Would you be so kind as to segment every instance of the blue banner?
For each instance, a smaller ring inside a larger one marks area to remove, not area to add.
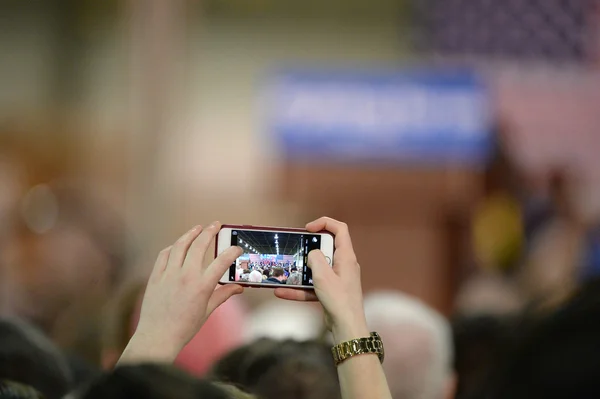
[[[268,119],[270,127],[286,159],[330,162],[345,161],[372,161],[413,162],[431,164],[454,162],[480,164],[486,161],[493,147],[491,118],[488,94],[485,87],[476,75],[468,71],[440,71],[367,73],[308,71],[290,71],[277,74],[272,81],[268,107]]]

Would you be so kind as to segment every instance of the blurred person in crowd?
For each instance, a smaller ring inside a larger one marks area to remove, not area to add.
[[[293,272],[287,279],[286,282],[287,285],[301,285],[302,283],[302,276],[301,274],[297,272]]]
[[[258,339],[267,338],[282,340],[287,339],[291,339],[300,341],[318,338],[323,328],[322,313],[319,308],[308,304],[275,300],[270,300],[260,305],[247,314],[244,332],[244,337],[246,342],[253,342]]]
[[[491,161],[484,174],[484,196],[475,209],[472,224],[472,237],[473,249],[477,266],[483,270],[509,272],[516,268],[522,256],[524,241],[524,205],[527,200],[524,178],[521,172],[515,165],[511,157],[506,126],[498,124],[495,134],[495,144]]]
[[[44,395],[47,399],[60,398],[73,388],[72,375],[66,360],[57,347],[40,331],[33,326],[21,320],[15,319],[0,319],[0,381],[8,381],[30,386]]]
[[[247,345],[233,352],[217,363],[210,377],[233,384],[264,399],[288,398],[293,399],[334,399],[340,397],[339,386],[335,367],[329,345],[315,341],[275,340],[267,340],[263,339]]]
[[[453,370],[453,350],[451,329],[447,320],[434,310],[417,299],[395,291],[383,291],[366,295],[364,303],[366,316],[369,329],[378,331],[386,344],[386,360],[384,367],[394,399],[449,399],[454,397],[456,380]]]
[[[267,399],[287,398],[294,399],[335,399],[341,397],[340,388],[335,366],[331,354],[330,346],[316,341],[299,342],[295,351],[287,353],[278,348],[276,356],[263,355],[265,357],[256,359],[256,367],[250,369],[257,370],[264,364],[263,372],[259,375],[254,375],[255,385],[249,390],[259,397]],[[281,345],[293,345],[284,341]],[[270,367],[266,365],[270,363]]]
[[[7,314],[17,315],[31,320],[64,344],[76,335],[83,335],[81,329],[96,330],[79,324],[80,320],[87,323],[88,316],[96,313],[98,302],[102,303],[118,282],[125,271],[125,227],[122,218],[94,193],[75,181],[73,171],[77,169],[74,158],[78,150],[67,136],[58,133],[48,134],[48,130],[38,135],[23,131],[9,131],[0,136],[0,164],[4,178],[0,177],[1,193],[9,192],[12,200],[3,202],[4,206],[0,211],[0,270],[7,278],[3,282],[10,287],[10,298],[0,298],[3,302],[0,307]],[[66,336],[62,326],[73,332],[73,336]]]
[[[202,329],[178,355],[175,364],[196,376],[202,376],[214,362],[226,353],[242,344],[244,340],[244,332],[246,328],[246,311],[242,302],[236,298],[232,299],[215,310]],[[123,352],[127,344],[133,335],[138,322],[140,310],[145,289],[145,284],[140,282],[125,285],[125,287],[110,305],[105,320],[103,333],[104,337],[102,362],[104,370],[112,369]]]
[[[581,266],[581,270],[579,274],[579,278],[584,281],[600,278],[600,223],[593,223],[586,229],[583,244],[583,249],[580,260]]]
[[[454,310],[456,314],[467,317],[490,316],[504,317],[517,315],[522,312],[525,306],[524,299],[516,284],[511,280],[500,274],[496,273],[477,273],[467,278],[463,283],[455,299]]]
[[[0,380],[0,399],[44,399],[44,396],[40,392],[29,386],[21,384],[11,381],[4,381]]]
[[[594,280],[577,289],[575,295],[562,306],[541,319],[522,332],[516,343],[514,350],[510,352],[507,360],[503,365],[497,384],[491,391],[490,398],[509,398],[513,399],[538,398],[562,399],[579,398],[600,398],[600,380],[597,375],[600,368],[600,345],[598,339],[600,335],[600,281]]]
[[[233,296],[244,292],[244,287],[233,284],[218,286],[219,279],[243,252],[240,247],[230,247],[209,264],[204,263],[206,252],[220,229],[220,222],[214,222],[207,228],[195,227],[185,234],[172,246],[159,253],[144,295],[139,321],[134,334],[118,362],[119,366],[149,362],[162,363],[171,363],[200,330],[213,311]],[[273,292],[277,297],[288,300],[320,302],[326,314],[335,347],[337,372],[342,399],[390,399],[391,395],[382,366],[383,356],[383,347],[378,335],[369,333],[364,312],[360,279],[360,269],[353,250],[348,228],[345,224],[329,218],[321,218],[306,225],[309,232],[329,231],[335,236],[336,258],[332,268],[321,251],[316,250],[309,253],[309,265],[313,273],[315,292],[279,287]],[[356,339],[364,339],[372,343],[370,352],[340,352],[341,346],[345,347]],[[305,371],[293,365],[290,369],[308,377],[298,386],[306,386],[306,382],[320,384],[323,376],[314,376],[311,366]],[[292,345],[285,345],[271,355],[285,359],[282,353],[298,351]],[[261,373],[261,364],[272,364],[272,360],[265,358],[265,362],[249,368],[254,372]],[[308,356],[308,361],[314,361],[319,357],[315,354]],[[294,392],[306,395],[310,394],[308,389]],[[309,347],[300,352],[310,352]],[[333,362],[328,352],[327,359]]]
[[[513,327],[515,327],[514,318],[496,315],[472,314],[456,317],[452,322],[454,339],[455,367],[458,377],[456,399],[475,399],[488,397],[495,378],[506,353],[512,349],[514,341]]]
[[[577,288],[580,282],[581,272],[581,261],[585,240],[585,230],[577,215],[570,188],[572,183],[565,172],[554,171],[551,175],[550,182],[550,194],[551,205],[548,212],[529,230],[527,256],[519,275],[519,284],[532,310],[546,311],[561,305]]]
[[[243,269],[242,275],[241,279],[243,279],[243,281],[249,281],[249,278],[251,270],[249,269]]]
[[[249,344],[243,345],[236,348],[226,354],[215,363],[206,376],[210,379],[233,384],[237,386],[242,386],[244,381],[246,381],[246,373],[248,369],[248,365],[254,362],[254,359],[279,347],[280,345],[280,340],[268,338],[260,338],[253,341]]]
[[[244,272],[244,271],[241,265],[237,265],[236,270],[235,281],[239,281],[242,276]]]
[[[12,305],[8,313],[30,320],[41,327],[62,347],[70,352],[79,354],[86,363],[99,364],[100,348],[99,325],[99,310],[118,284],[126,270],[124,228],[119,217],[106,207],[79,189],[60,184],[34,186],[23,197],[18,227],[12,235],[0,243],[0,269],[9,269],[12,296],[8,301]]]
[[[143,364],[132,366],[122,366],[92,382],[79,392],[73,394],[67,399],[128,399],[133,398],[156,399],[248,399],[252,397],[232,387],[196,379],[175,368],[164,365]]]
[[[262,338],[233,351],[218,362],[210,373],[210,377],[236,385],[265,399],[278,398],[289,398],[293,399],[310,398],[335,398],[340,396],[337,378],[329,346],[315,341],[278,340]]]
[[[271,276],[265,281],[266,283],[279,284],[285,284],[285,276],[284,271],[281,267],[276,267],[272,269]]]
[[[257,270],[254,270],[250,273],[249,278],[249,282],[258,283],[262,282],[262,273]]]

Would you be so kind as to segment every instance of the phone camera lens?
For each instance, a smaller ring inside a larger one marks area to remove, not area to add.
[[[316,237],[313,237],[312,241],[314,242],[312,243],[316,243],[318,241]]]

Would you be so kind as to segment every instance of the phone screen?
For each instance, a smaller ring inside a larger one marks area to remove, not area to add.
[[[253,283],[296,285],[312,286],[312,271],[306,266],[308,254],[312,249],[321,249],[321,236],[312,234],[268,231],[246,230],[237,229],[232,231],[231,238],[231,245],[241,247],[244,252],[230,268],[229,281],[235,281]]]

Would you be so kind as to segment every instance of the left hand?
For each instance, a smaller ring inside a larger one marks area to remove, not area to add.
[[[228,284],[216,288],[220,279],[230,266],[243,253],[240,247],[230,247],[216,258],[212,263],[205,265],[203,261],[208,248],[222,226],[219,222],[215,222],[203,230],[201,226],[195,227],[182,236],[176,243],[160,252],[149,280],[143,300],[139,322],[136,331],[119,363],[135,361],[172,362],[187,343],[195,336],[214,310],[232,296],[243,292],[243,286]]]

